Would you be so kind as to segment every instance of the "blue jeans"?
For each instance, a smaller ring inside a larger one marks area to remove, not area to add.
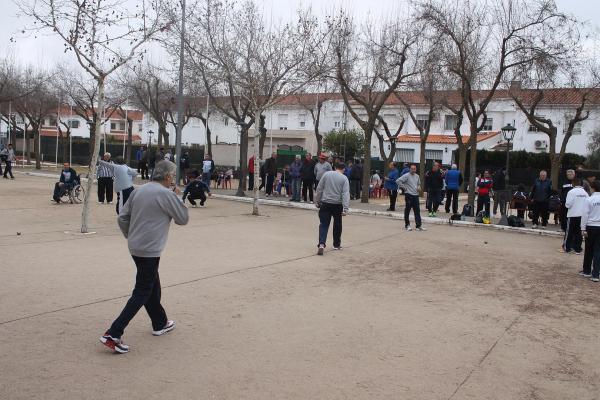
[[[417,195],[405,194],[405,200],[406,204],[404,212],[405,226],[408,227],[410,226],[410,221],[409,217],[411,209],[413,210],[416,226],[417,228],[421,227],[421,222],[419,200],[419,196]]]
[[[211,174],[209,171],[208,173],[204,172],[202,174],[202,182],[206,184],[209,188],[210,187],[211,175]]]
[[[293,178],[291,182],[292,190],[292,200],[295,201],[300,201],[301,197],[301,178]]]
[[[319,210],[319,217],[320,221],[319,230],[319,245],[325,246],[332,217],[333,219],[333,243],[334,247],[341,247],[342,221],[342,216],[343,208],[342,204],[338,204],[322,203]]]

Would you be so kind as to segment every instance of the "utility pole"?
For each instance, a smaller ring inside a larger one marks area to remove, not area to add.
[[[177,167],[176,180],[176,185],[179,185],[182,172],[180,167],[181,147],[182,136],[183,118],[184,107],[183,102],[184,69],[184,56],[185,34],[185,20],[186,0],[182,0],[181,4],[182,8],[181,34],[180,43],[180,55],[178,97],[178,109],[176,137],[176,151],[175,162]]]

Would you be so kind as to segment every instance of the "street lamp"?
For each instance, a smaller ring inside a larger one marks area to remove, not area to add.
[[[504,138],[506,142],[506,164],[505,181],[508,186],[509,180],[509,159],[510,143],[514,138],[516,132],[516,128],[509,123],[501,129]]]
[[[153,130],[149,130],[148,133],[148,147],[150,148],[152,144],[152,138],[154,133]]]

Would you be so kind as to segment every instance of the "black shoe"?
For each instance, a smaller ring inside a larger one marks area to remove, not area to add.
[[[100,338],[100,342],[106,346],[111,349],[116,353],[123,354],[129,352],[129,346],[123,343],[120,338],[115,338],[110,335],[107,332]]]

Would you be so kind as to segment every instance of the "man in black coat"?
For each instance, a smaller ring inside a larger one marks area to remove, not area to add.
[[[311,153],[306,153],[305,159],[304,159],[301,171],[302,187],[302,197],[305,203],[310,199],[310,204],[314,202],[313,190],[314,188],[316,177],[314,171],[315,166],[316,162],[312,157]]]

